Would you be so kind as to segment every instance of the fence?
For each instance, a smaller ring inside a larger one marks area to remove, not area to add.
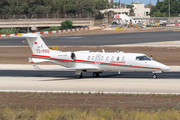
[[[168,20],[166,21],[170,24],[175,24],[180,23],[180,17],[152,17],[148,20],[150,21],[159,22],[161,20]]]
[[[31,19],[46,18],[84,18],[82,19],[86,18],[88,19],[91,18],[95,18],[96,14],[82,14],[78,15],[72,14],[30,14],[28,15],[0,15],[0,19]]]

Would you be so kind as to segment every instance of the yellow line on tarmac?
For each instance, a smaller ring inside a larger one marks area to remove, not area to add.
[[[25,41],[22,41],[22,43],[28,43],[27,40],[23,40]]]

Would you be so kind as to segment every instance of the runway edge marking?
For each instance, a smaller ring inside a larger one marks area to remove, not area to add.
[[[70,94],[75,93],[81,94],[79,93],[90,94],[88,93],[94,94],[98,94],[96,93],[101,94],[148,94],[146,95],[151,94],[167,94],[165,95],[171,94],[180,95],[180,93],[165,93],[151,92],[110,92],[96,91],[47,91],[33,90],[0,90],[0,92],[27,92],[42,93],[72,93]]]

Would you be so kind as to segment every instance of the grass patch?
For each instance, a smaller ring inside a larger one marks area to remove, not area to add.
[[[78,92],[72,93],[67,92],[61,93],[53,93],[49,92],[45,93],[22,93],[10,92],[8,93],[4,92],[0,92],[0,120],[3,119],[11,120],[16,119],[22,120],[31,119],[39,120],[60,119],[72,119],[76,120],[81,119],[97,120],[95,119],[114,120],[125,119],[129,120],[129,119],[133,120],[137,119],[139,120],[143,119],[154,120],[158,119],[158,116],[161,119],[176,119],[180,114],[180,101],[179,103],[180,95],[162,95],[150,94],[152,95],[139,94],[133,95],[135,94],[105,94],[102,92],[98,92],[93,94],[89,92],[89,93]]]
[[[2,120],[6,120],[4,119],[11,120],[16,120],[14,119],[25,120],[31,119],[40,120],[62,120],[60,119],[69,120],[81,120],[79,119],[88,120],[120,120],[118,119],[125,120],[172,120],[178,120],[180,115],[180,110],[173,110],[175,109],[169,110],[163,110],[161,109],[157,111],[151,110],[138,110],[130,109],[132,110],[127,110],[123,108],[114,109],[106,108],[98,108],[84,109],[80,108],[58,107],[46,108],[40,109],[32,108],[18,107],[20,108],[14,107],[3,107],[2,109],[1,107],[0,118]]]

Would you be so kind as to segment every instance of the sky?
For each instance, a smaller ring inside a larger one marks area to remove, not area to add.
[[[150,0],[132,0],[134,2],[141,2],[146,5],[147,4],[149,4]],[[120,0],[121,3],[130,4],[131,4],[131,0],[124,0]],[[156,5],[157,0],[151,0],[151,3],[155,5]],[[119,2],[119,0],[113,0],[113,2]]]

